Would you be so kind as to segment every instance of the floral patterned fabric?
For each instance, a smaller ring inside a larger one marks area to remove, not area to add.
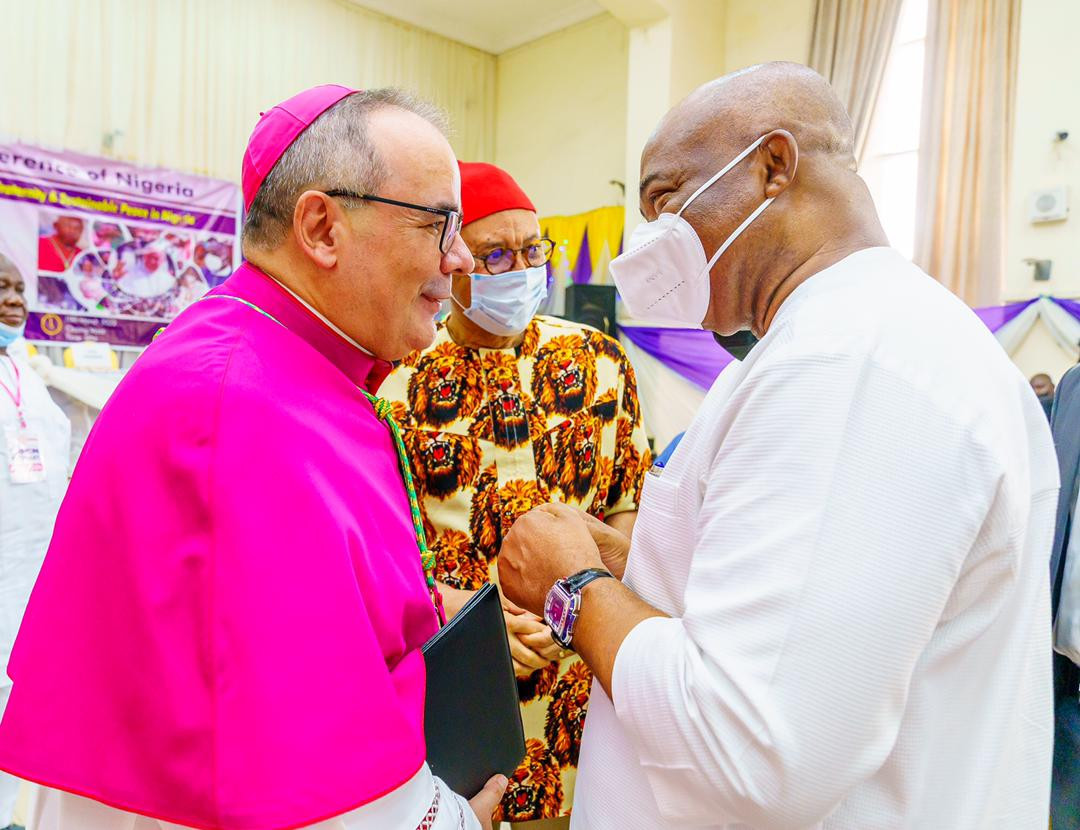
[[[408,357],[383,384],[379,394],[391,401],[410,457],[429,544],[437,557],[436,576],[453,587],[474,590],[497,577],[495,565],[502,538],[519,516],[538,505],[557,500],[581,508],[600,518],[637,509],[643,480],[651,459],[641,416],[633,370],[617,341],[589,327],[555,318],[536,317],[516,349],[472,349],[456,344],[442,325],[431,347]],[[591,682],[590,671],[574,654],[519,682],[528,751],[523,764],[511,778],[498,819],[516,822],[558,817],[570,813],[580,740]]]

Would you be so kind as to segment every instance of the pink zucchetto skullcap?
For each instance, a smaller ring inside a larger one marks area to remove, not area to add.
[[[314,122],[321,114],[346,97],[360,91],[335,84],[328,84],[310,88],[275,106],[261,116],[251,135],[243,158],[242,173],[242,186],[245,208],[249,211],[264,180],[280,158],[302,132]]]

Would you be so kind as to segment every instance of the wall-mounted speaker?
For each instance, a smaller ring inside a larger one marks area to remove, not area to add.
[[[1029,198],[1029,211],[1031,222],[1036,223],[1052,222],[1067,219],[1069,211],[1068,202],[1068,194],[1065,186],[1034,191]]]
[[[611,285],[572,284],[566,288],[564,318],[591,326],[613,337],[616,337],[615,311],[616,289]]]

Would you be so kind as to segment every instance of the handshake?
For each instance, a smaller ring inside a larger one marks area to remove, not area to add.
[[[503,608],[516,676],[522,680],[568,655],[554,640],[542,614],[547,593],[556,581],[586,568],[603,567],[621,580],[625,568],[630,541],[625,534],[582,511],[561,503],[540,505],[520,517],[504,540],[498,556],[498,571]],[[448,614],[456,614],[474,592],[441,586]]]
[[[503,605],[516,673],[520,679],[568,654],[552,639],[551,631],[541,617],[547,593],[556,581],[586,568],[603,567],[620,579],[625,569],[630,540],[624,534],[585,512],[561,503],[554,503],[537,507],[517,520],[501,546],[498,562],[499,581],[503,594]]]
[[[631,542],[625,534],[582,511],[561,503],[552,503],[537,507],[520,517],[504,540],[498,556],[498,571],[504,617],[516,676],[523,680],[569,654],[554,639],[542,615],[547,593],[556,581],[588,568],[604,568],[621,580]],[[470,803],[485,829],[491,812],[499,802],[508,783],[504,777],[496,775]],[[444,587],[443,592],[448,613],[455,615],[473,593]]]

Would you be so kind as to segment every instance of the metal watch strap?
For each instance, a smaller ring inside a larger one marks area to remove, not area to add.
[[[589,568],[578,572],[565,579],[564,583],[567,589],[571,593],[577,593],[594,580],[601,578],[614,578],[613,574],[605,569],[599,568]]]

